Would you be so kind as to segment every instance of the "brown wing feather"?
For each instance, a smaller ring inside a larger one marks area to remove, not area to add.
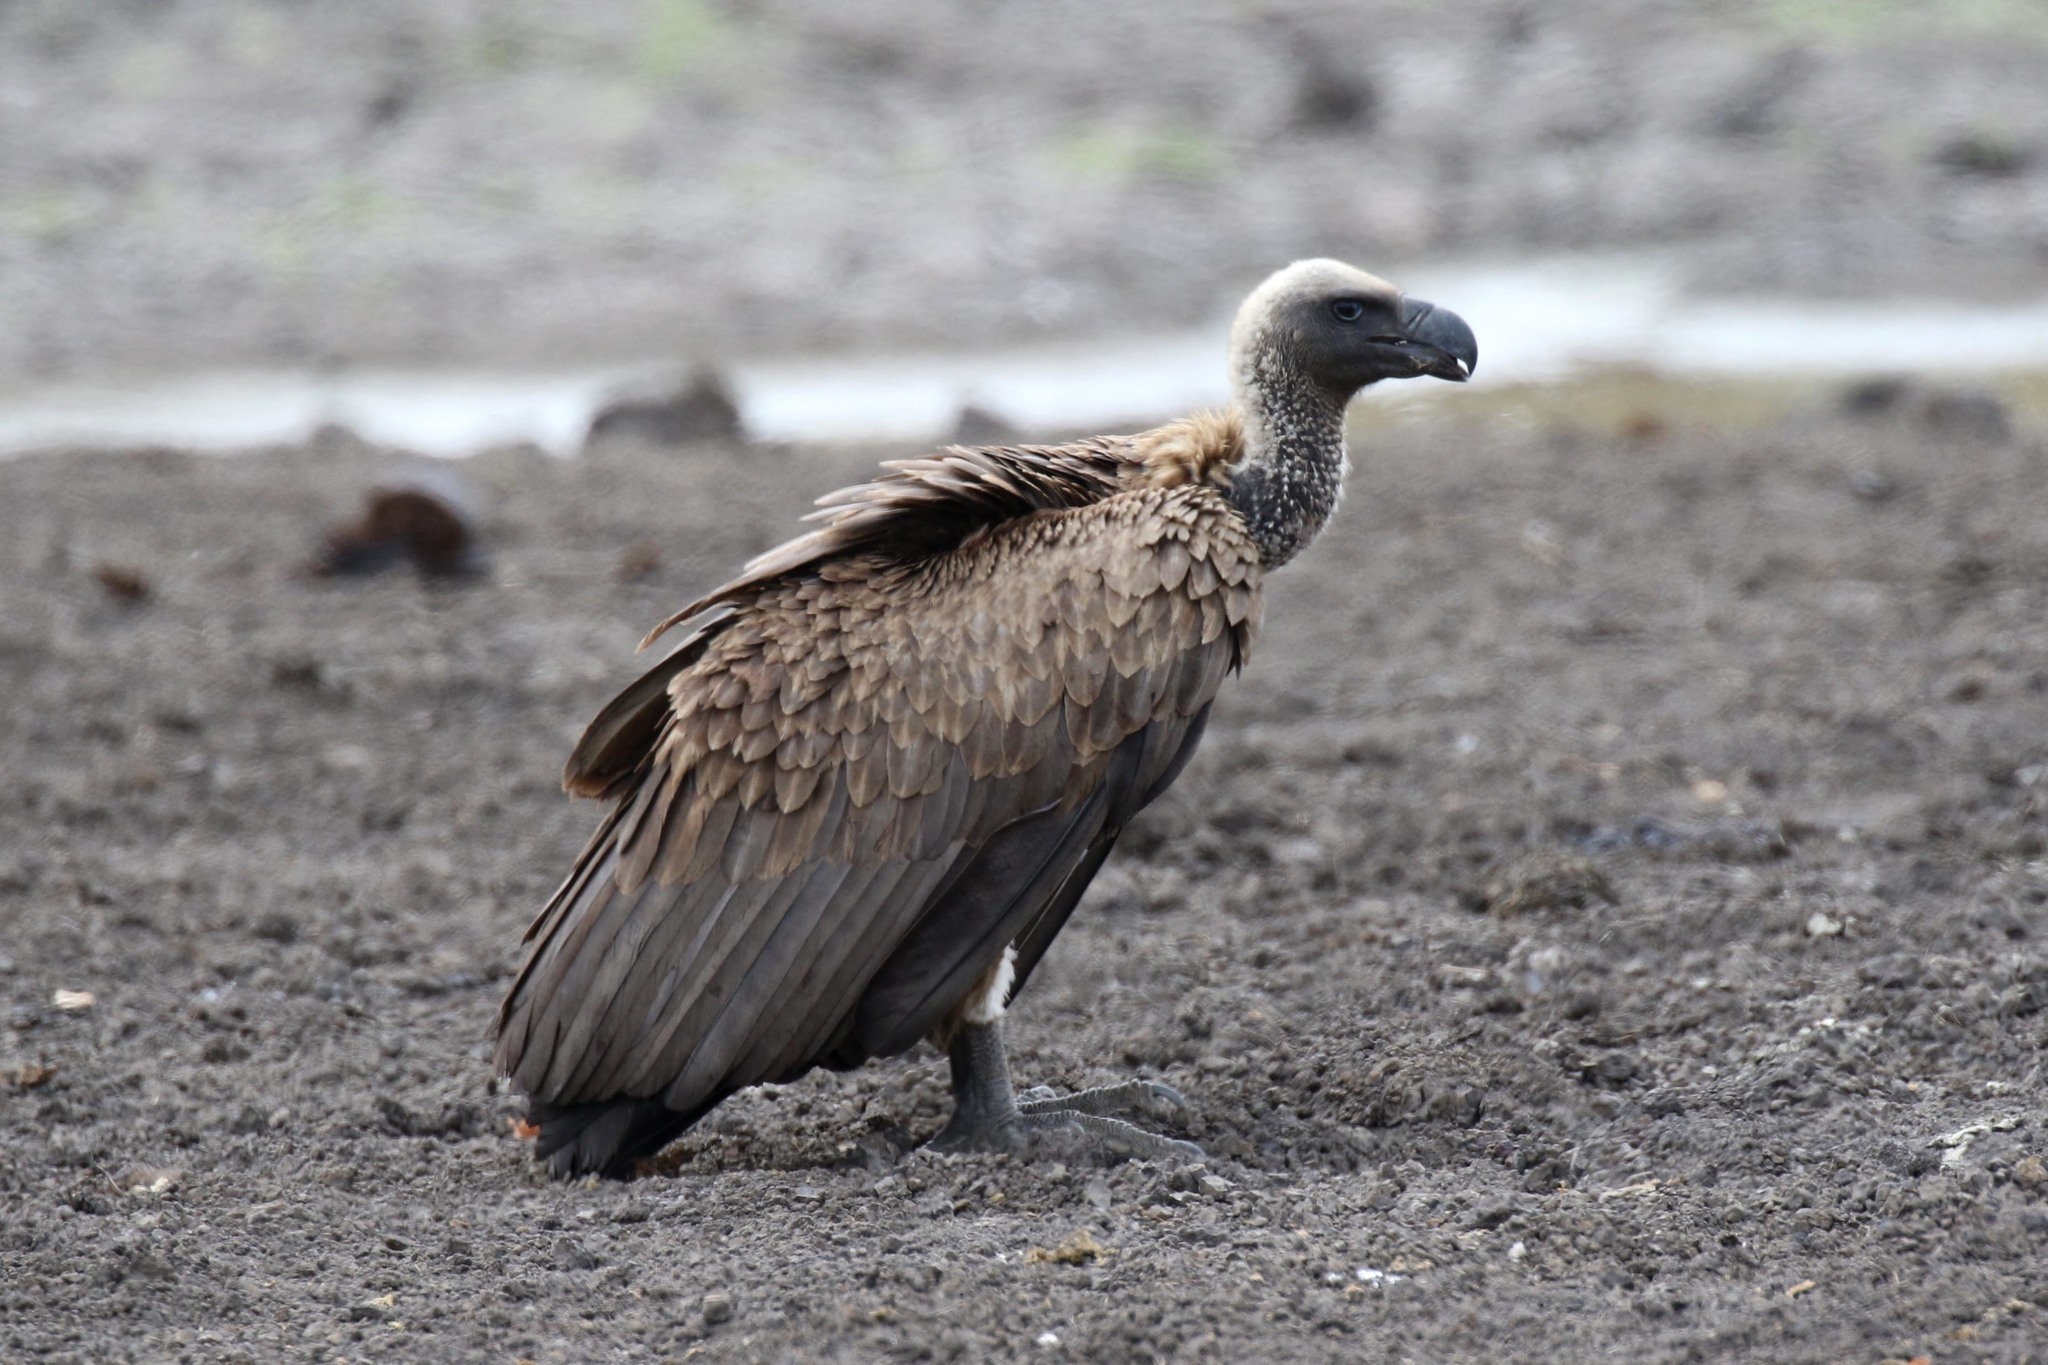
[[[1066,464],[995,459],[997,481],[958,452],[917,464],[901,479],[1007,515],[952,548],[887,555],[866,540],[876,499],[856,492],[832,504],[844,514],[710,599],[724,614],[602,714],[571,769],[619,803],[529,934],[532,949],[500,1015],[498,1064],[550,1112],[653,1097],[673,1112],[694,1114],[735,1088],[865,1056],[853,1020],[884,965],[903,998],[950,988],[961,962],[925,984],[899,951],[996,835],[1037,811],[1095,824],[1059,834],[1063,870],[1099,844],[1109,808],[1090,798],[1126,740],[1146,788],[1190,741],[1191,722],[1253,642],[1257,555],[1225,500],[1207,486],[1142,487],[1102,497],[1113,456],[1086,446]],[[1001,912],[1025,923],[1073,889],[1064,873]],[[1157,791],[1116,796],[1116,824]],[[957,952],[991,959],[1004,945],[975,940]]]
[[[642,641],[642,649],[670,629],[723,603],[742,600],[751,590],[824,561],[882,549],[894,557],[921,550],[951,548],[975,530],[1049,509],[1087,506],[1122,491],[1127,475],[1146,455],[1127,438],[1104,437],[1057,447],[950,447],[935,456],[885,462],[878,478],[824,495],[808,518],[825,523],[818,530],[794,539],[749,561],[741,575],[659,623]]]

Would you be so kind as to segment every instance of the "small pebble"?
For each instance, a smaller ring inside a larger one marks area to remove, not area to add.
[[[716,1326],[728,1322],[733,1318],[735,1311],[734,1301],[730,1295],[720,1292],[705,1294],[701,1309],[704,1322],[708,1325]]]
[[[1815,911],[1807,920],[1804,927],[1806,935],[1813,938],[1821,938],[1839,936],[1844,932],[1844,922],[1832,917],[1823,912]]]

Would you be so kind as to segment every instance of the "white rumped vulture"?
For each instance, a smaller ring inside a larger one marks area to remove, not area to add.
[[[499,1016],[496,1066],[529,1096],[539,1155],[556,1173],[625,1176],[738,1089],[902,1053],[926,1038],[950,1055],[956,1112],[932,1143],[941,1149],[1026,1149],[1037,1137],[1141,1157],[1199,1153],[1111,1115],[1171,1112],[1179,1096],[1145,1080],[1059,1097],[1019,1098],[1012,1090],[999,1022],[1130,820],[1170,785],[1194,752],[1220,683],[1247,660],[1259,628],[1263,579],[1316,537],[1339,501],[1347,401],[1366,384],[1423,375],[1462,382],[1477,361],[1474,335],[1462,320],[1341,262],[1309,259],[1273,274],[1241,306],[1230,337],[1231,407],[1142,432],[1050,446],[960,448],[887,464],[874,480],[822,498],[818,528],[767,553],[649,634],[678,633],[673,651],[601,711],[568,759],[566,789],[611,803],[597,830],[527,934],[528,954]]]

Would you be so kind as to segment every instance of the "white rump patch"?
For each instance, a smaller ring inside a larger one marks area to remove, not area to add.
[[[1017,955],[1014,945],[1005,948],[1002,957],[981,979],[960,1005],[960,1017],[964,1023],[975,1025],[991,1025],[1004,1016],[1009,995],[1015,980],[1015,962]]]

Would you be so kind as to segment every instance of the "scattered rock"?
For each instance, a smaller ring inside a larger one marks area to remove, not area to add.
[[[1888,1169],[1902,1176],[1917,1177],[1935,1169],[1939,1163],[1938,1158],[1926,1149],[1912,1146],[1897,1139],[1890,1139],[1881,1144],[1876,1151],[1877,1159]]]
[[[1757,138],[1776,130],[1784,120],[1786,107],[1792,96],[1804,87],[1816,63],[1807,52],[1794,47],[1780,52],[1768,60],[1745,65],[1742,77],[1712,105],[1705,122],[1708,130],[1722,137],[1733,139]]]
[[[391,1096],[379,1096],[375,1102],[375,1108],[386,1131],[396,1136],[449,1139],[474,1136],[484,1131],[487,1125],[481,1110],[474,1104],[466,1102],[445,1103],[435,1112],[430,1114],[415,1111]]]
[[[740,411],[721,374],[707,367],[698,369],[680,386],[654,391],[626,388],[602,403],[590,421],[585,447],[615,440],[629,440],[669,446],[739,438],[742,432]]]
[[[1620,901],[1606,875],[1590,859],[1577,854],[1551,849],[1533,849],[1511,857],[1491,876],[1471,907],[1505,919],[1532,912],[1564,908],[1583,909],[1597,899],[1616,906]]]
[[[722,1292],[713,1292],[705,1295],[701,1304],[701,1315],[704,1323],[708,1326],[717,1326],[730,1321],[734,1317],[736,1309],[734,1298],[729,1294]]]
[[[636,582],[652,576],[660,571],[663,561],[660,548],[651,541],[641,540],[628,544],[621,552],[614,570],[614,578],[621,583]]]
[[[1838,405],[1848,415],[1863,417],[1907,417],[1936,432],[1952,436],[1967,436],[1989,440],[2003,440],[2011,434],[2012,424],[2008,404],[1995,393],[1982,389],[1930,386],[1904,376],[1878,376],[1855,382],[1842,391]]]
[[[1084,1265],[1104,1260],[1114,1254],[1113,1249],[1100,1244],[1087,1228],[1077,1230],[1056,1248],[1050,1250],[1034,1247],[1028,1249],[1025,1256],[1026,1263],[1044,1263],[1070,1265]]]
[[[147,601],[151,594],[149,583],[140,569],[133,566],[106,561],[95,563],[91,571],[92,576],[111,599],[125,605],[137,605]]]
[[[1920,407],[1920,419],[1929,429],[1939,433],[2001,442],[2010,436],[2012,425],[2008,405],[1997,395],[1983,390],[1965,389],[1937,389],[1927,395]]]
[[[1814,911],[1807,919],[1804,925],[1804,932],[1808,938],[1824,938],[1841,936],[1845,930],[1844,922],[1821,911]]]
[[[1022,433],[1016,426],[998,414],[978,404],[970,402],[961,407],[946,443],[965,446],[997,446],[1013,444],[1021,439]]]
[[[346,1312],[346,1320],[356,1322],[387,1322],[396,1315],[396,1292],[377,1296],[351,1305]]]
[[[349,684],[332,677],[323,662],[307,654],[291,654],[274,659],[271,664],[270,679],[272,686],[280,690],[302,692],[323,700],[344,701],[351,695]]]
[[[602,1256],[573,1238],[565,1236],[557,1240],[553,1250],[554,1260],[558,1268],[568,1271],[594,1270],[604,1264]]]
[[[1308,132],[1367,133],[1376,125],[1380,107],[1379,91],[1354,61],[1338,59],[1315,37],[1305,33],[1296,35],[1293,45],[1297,69],[1292,125]]]
[[[2033,150],[2011,136],[1988,130],[1979,129],[1960,133],[1940,143],[1931,158],[1938,167],[1958,176],[1988,179],[2009,179],[2024,175],[2035,159]]]
[[[111,1183],[116,1191],[123,1194],[142,1196],[162,1196],[175,1192],[182,1181],[183,1169],[140,1164],[132,1164],[123,1168],[111,1178]]]
[[[54,991],[52,997],[52,1007],[65,1012],[80,1012],[91,1009],[96,1004],[96,996],[92,991],[60,988]]]
[[[167,1284],[177,1279],[176,1269],[162,1258],[138,1247],[126,1246],[117,1248],[102,1266],[97,1277],[102,1284],[112,1286],[130,1282],[153,1284]]]
[[[296,919],[282,911],[272,910],[264,913],[251,927],[250,932],[253,937],[283,946],[297,942],[300,936],[300,926]]]
[[[1615,1051],[1606,1053],[1581,1063],[1579,1070],[1581,1080],[1588,1084],[1608,1088],[1620,1088],[1635,1077],[1639,1068],[1636,1060],[1627,1053]]]
[[[1495,1203],[1484,1205],[1467,1220],[1466,1225],[1468,1229],[1485,1230],[1489,1231],[1499,1227],[1519,1212],[1518,1206],[1512,1203]]]
[[[2048,1166],[2039,1155],[2030,1155],[2021,1159],[2013,1168],[2013,1180],[2024,1189],[2037,1190],[2048,1185]]]

